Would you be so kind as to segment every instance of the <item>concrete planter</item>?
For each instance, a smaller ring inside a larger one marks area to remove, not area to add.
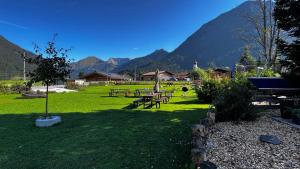
[[[35,124],[38,127],[48,127],[52,126],[61,122],[61,117],[59,116],[51,116],[47,118],[40,118],[36,119]]]

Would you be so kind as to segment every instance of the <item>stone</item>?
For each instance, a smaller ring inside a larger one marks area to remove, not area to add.
[[[38,127],[48,127],[52,126],[61,122],[61,117],[59,116],[51,116],[47,118],[40,118],[36,119],[35,124]]]
[[[193,126],[192,129],[192,134],[195,136],[202,136],[202,137],[206,136],[206,127],[205,126],[200,124],[197,124]]]
[[[259,140],[263,142],[266,142],[272,144],[277,145],[281,144],[281,142],[277,136],[271,135],[260,135]]]
[[[192,161],[197,165],[201,164],[202,162],[207,160],[207,150],[204,148],[193,148],[191,151],[192,157]]]
[[[202,161],[204,162],[200,163],[200,167],[199,165],[200,169],[217,169],[217,166],[213,163],[209,161]]]

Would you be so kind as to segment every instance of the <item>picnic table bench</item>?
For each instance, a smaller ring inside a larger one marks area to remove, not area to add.
[[[111,96],[117,96],[121,94],[127,97],[128,96],[130,95],[130,90],[128,89],[111,89],[109,93],[109,96],[113,97]]]
[[[273,78],[263,77],[250,77],[252,78],[248,78],[248,79],[257,89],[253,98],[253,101],[268,101],[270,105],[266,108],[270,108],[270,106],[271,106],[275,108],[279,106],[273,105],[270,103],[280,103],[280,106],[285,99],[285,98],[290,99],[291,99],[296,96],[300,96],[300,90],[299,86],[296,85],[291,83],[285,79],[281,78],[277,78],[271,77]],[[284,99],[280,98],[283,97]]]
[[[133,101],[134,106],[138,107],[140,104],[141,102],[144,106],[145,109],[147,103],[148,105],[149,103],[149,107],[153,107],[154,103],[155,103],[156,108],[160,108],[160,104],[163,103],[167,103],[169,100],[170,99],[166,96],[162,96],[162,93],[160,92],[156,93],[147,94]]]
[[[138,97],[146,94],[152,93],[153,91],[154,90],[150,89],[144,88],[146,89],[136,89],[134,95],[134,96]]]

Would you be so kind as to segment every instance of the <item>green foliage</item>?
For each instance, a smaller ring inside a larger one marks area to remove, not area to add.
[[[66,82],[65,84],[65,88],[72,90],[78,90],[82,88],[81,86],[76,84],[73,82]]]
[[[48,45],[45,50],[44,54],[39,47],[35,45],[35,49],[37,56],[38,57],[33,58],[29,58],[27,59],[28,63],[33,64],[37,66],[36,69],[29,73],[32,82],[40,82],[40,81],[45,85],[49,85],[54,84],[58,81],[60,80],[65,82],[66,76],[67,78],[71,71],[70,62],[67,58],[66,59],[67,55],[68,49],[57,49],[54,42],[48,42]],[[43,56],[46,55],[46,57]]]
[[[256,64],[256,62],[252,55],[250,54],[249,47],[245,47],[244,50],[243,54],[240,59],[239,63],[245,66],[252,66]]]
[[[192,72],[191,73],[191,78],[195,80],[208,80],[209,76],[208,72],[206,70],[199,68],[194,68]]]
[[[288,77],[292,80],[300,84],[300,56],[300,20],[299,13],[300,9],[300,5],[299,1],[295,1],[277,0],[276,3],[274,11],[275,20],[276,20],[278,24],[278,28],[286,32],[291,38],[286,39],[282,38],[278,40],[279,46],[278,44],[278,48],[280,52],[283,56],[286,56],[286,58],[283,62],[283,66],[287,66],[287,73],[284,75]]]
[[[69,49],[57,48],[55,45],[55,40],[56,34],[51,42],[50,40],[47,45],[49,45],[45,48],[44,53],[36,44],[35,47],[35,52],[37,56],[33,58],[26,58],[27,62],[36,66],[36,69],[32,71],[29,73],[31,85],[35,82],[41,82],[45,85],[47,86],[46,95],[46,106],[45,117],[49,116],[48,115],[48,86],[54,84],[55,84],[59,81],[65,81],[66,79],[69,75],[71,71],[70,60],[67,59]]]
[[[0,93],[7,93],[5,94],[12,93],[20,93],[26,90],[26,87],[24,83],[20,83],[16,82],[11,84],[8,84],[0,82]]]
[[[219,81],[210,79],[211,80],[207,80],[203,81],[201,86],[196,88],[195,91],[196,89],[197,96],[200,102],[203,103],[212,103],[212,102],[216,96],[218,91],[221,87],[221,83]]]
[[[270,68],[266,68],[268,69],[264,69],[260,72],[259,76],[262,77],[280,77],[280,74],[276,72],[272,69]]]
[[[220,90],[215,98],[213,103],[215,108],[216,116],[216,121],[237,121],[244,120],[248,121],[251,120],[255,120],[257,116],[257,112],[254,110],[254,106],[251,103],[251,99],[253,95],[253,94],[249,88],[249,84],[245,83],[238,83],[234,81],[232,81],[225,86]]]
[[[276,72],[272,69],[271,68],[267,68],[257,72],[256,70],[244,71],[236,71],[235,74],[235,81],[238,82],[246,82],[249,76],[250,77],[280,77],[280,74]]]

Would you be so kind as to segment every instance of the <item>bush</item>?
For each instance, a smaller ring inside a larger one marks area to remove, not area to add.
[[[13,93],[19,93],[19,94],[23,92],[24,91],[26,91],[26,86],[24,85],[19,84],[15,84],[11,86],[10,87],[10,92]]]
[[[201,86],[196,88],[195,91],[196,89],[197,96],[200,102],[203,103],[212,103],[213,100],[216,96],[219,89],[220,91],[221,86],[219,81],[215,80],[206,80],[205,82],[204,80]]]
[[[26,86],[23,84],[24,85],[16,83],[12,85],[9,85],[0,83],[0,93],[21,93],[21,92],[26,90]]]
[[[7,85],[3,84],[0,83],[0,93],[9,93],[10,89]]]
[[[246,83],[239,83],[232,81],[232,82],[228,84],[220,90],[220,91],[216,97],[213,102],[214,104],[216,115],[216,121],[221,121],[219,122],[228,121],[238,121],[243,120],[248,121],[255,120],[257,116],[257,112],[254,110],[254,106],[251,103],[251,99],[253,95],[253,94],[249,88],[249,85]]]
[[[76,84],[73,82],[66,82],[65,88],[67,89],[74,90],[78,90],[82,87],[81,86]]]

